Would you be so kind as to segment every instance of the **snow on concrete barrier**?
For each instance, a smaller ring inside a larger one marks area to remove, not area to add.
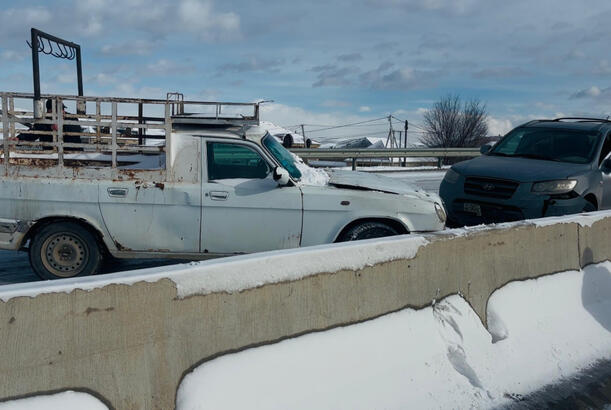
[[[4,286],[0,288],[0,346],[0,399],[9,399],[48,392],[74,390],[95,393],[102,401],[120,409],[165,409],[174,407],[177,387],[184,375],[201,363],[224,354],[310,332],[363,321],[408,307],[421,308],[450,295],[459,294],[466,300],[485,324],[487,300],[495,290],[510,282],[579,268],[588,264],[611,259],[610,235],[611,211],[587,215],[448,231],[422,236],[408,236],[269,253],[94,277]]]

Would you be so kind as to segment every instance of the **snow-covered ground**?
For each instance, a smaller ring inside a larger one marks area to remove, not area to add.
[[[488,331],[464,299],[457,295],[449,297],[431,307],[420,310],[407,309],[359,324],[307,335],[217,358],[200,366],[186,376],[179,389],[177,403],[179,409],[381,409],[430,408],[489,408],[509,403],[548,384],[558,382],[604,359],[611,358],[611,261],[587,267],[582,271],[572,271],[507,285],[493,294],[488,305]]]
[[[70,391],[66,391],[60,393],[48,395],[43,395],[26,398],[0,403],[0,410],[86,410],[106,410],[109,408],[96,398],[86,393]]]

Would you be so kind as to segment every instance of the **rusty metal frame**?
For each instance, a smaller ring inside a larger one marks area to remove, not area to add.
[[[174,100],[170,98],[164,100],[129,98],[44,94],[39,97],[52,100],[52,111],[38,120],[32,111],[15,111],[15,99],[36,99],[35,95],[30,93],[0,92],[2,104],[2,131],[4,138],[2,147],[3,163],[2,167],[4,176],[58,176],[102,179],[109,178],[118,178],[151,177],[164,179],[170,174],[172,141],[170,137],[176,124],[184,121],[202,124],[234,123],[238,125],[259,123],[259,103],[245,103]],[[166,169],[147,170],[120,169],[118,153],[159,154],[163,152],[166,156]],[[111,157],[110,166],[70,166],[66,164],[66,149],[81,149],[88,153],[110,153]],[[57,125],[52,131],[30,129],[26,133],[34,135],[52,135],[52,141],[17,141],[18,130],[15,126],[16,122],[31,126],[36,124]],[[73,114],[61,114],[61,108],[65,101],[75,101],[78,106],[87,107],[87,102],[95,104],[95,113],[80,112]],[[165,139],[165,146],[143,146],[142,130],[164,130],[164,136],[147,136],[146,138]],[[196,114],[185,114],[185,106],[208,106],[214,109],[214,115]],[[239,118],[223,115],[222,106],[242,107],[249,112]],[[119,115],[118,104],[137,104],[138,115]],[[161,116],[142,116],[143,105],[164,107]],[[20,160],[24,158],[18,147],[33,158],[28,166],[10,166],[13,159]],[[64,125],[75,125],[92,128],[92,132],[64,132]],[[65,142],[66,136],[77,136],[89,138],[89,143]],[[138,135],[121,136],[119,130],[123,128],[138,129]],[[102,114],[102,104],[110,104],[111,114]],[[35,155],[44,154],[44,161]],[[13,157],[13,153],[22,155]],[[139,145],[132,145],[136,140]]]

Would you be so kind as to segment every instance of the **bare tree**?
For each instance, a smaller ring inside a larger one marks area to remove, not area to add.
[[[425,146],[433,148],[446,147],[474,147],[482,145],[485,138],[488,134],[486,106],[477,99],[470,100],[463,103],[458,95],[449,95],[442,98],[424,113],[424,133],[420,140]]]

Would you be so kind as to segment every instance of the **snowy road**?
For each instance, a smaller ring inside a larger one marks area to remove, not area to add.
[[[0,250],[0,285],[13,283],[30,282],[39,280],[30,267],[27,253],[23,252],[16,252]],[[439,189],[439,185],[446,171],[417,171],[395,172],[381,172],[378,174],[388,176],[394,178],[400,178],[417,185],[426,190],[433,192],[438,193]],[[180,262],[182,261],[168,260],[148,259],[150,260],[126,260],[116,261],[104,267],[103,273],[120,272],[120,271],[166,265]]]

